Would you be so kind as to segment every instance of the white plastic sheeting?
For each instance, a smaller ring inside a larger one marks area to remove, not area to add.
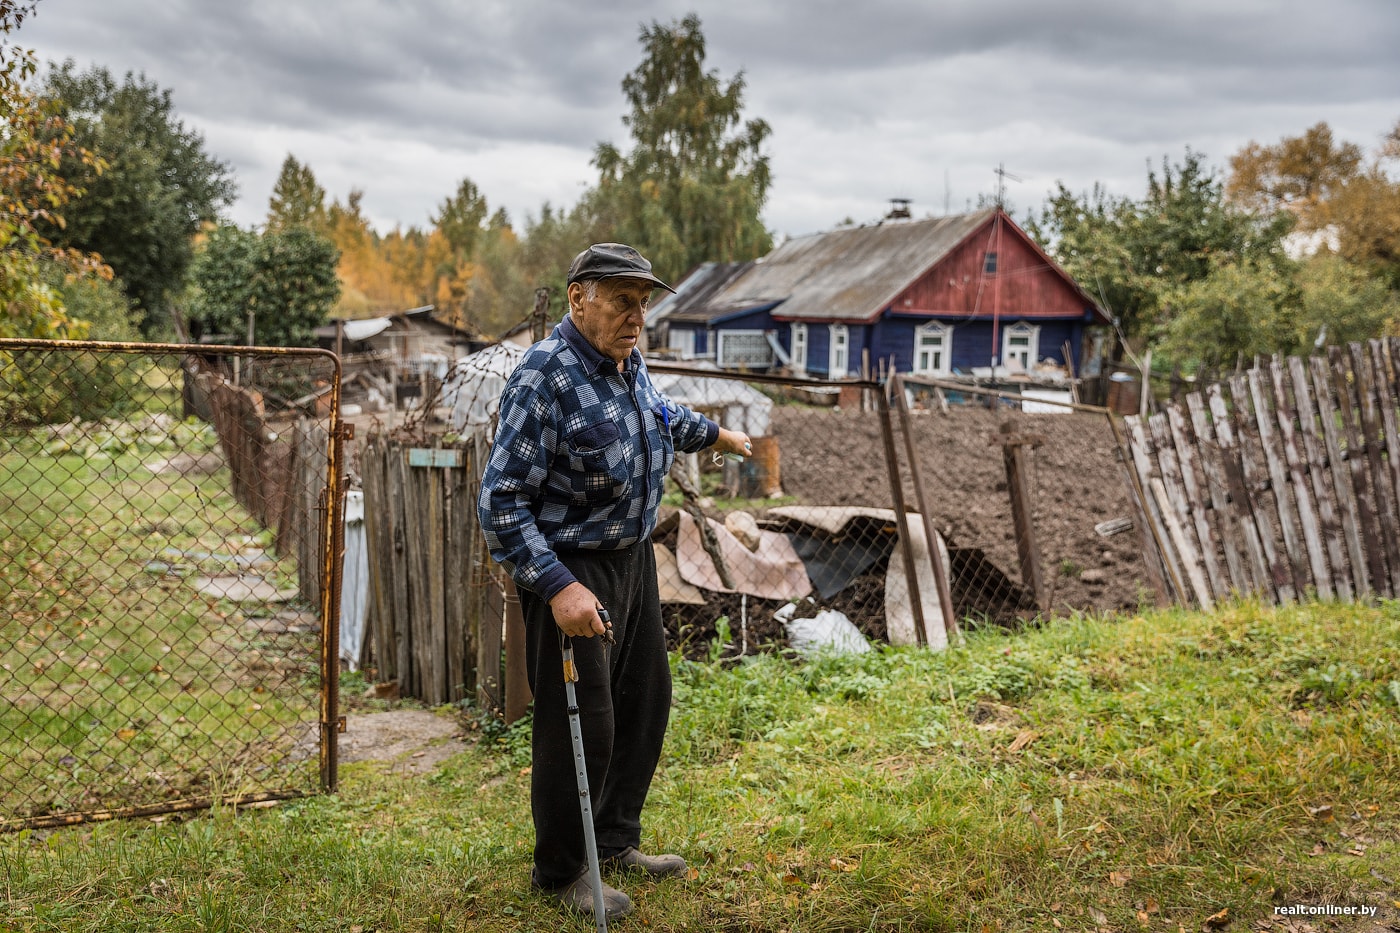
[[[345,546],[342,579],[340,631],[339,647],[340,659],[348,663],[349,671],[357,670],[364,638],[369,596],[369,568],[365,524],[365,505],[363,491],[351,490],[346,494],[344,540]]]
[[[442,404],[451,409],[450,422],[454,429],[460,432],[469,427],[491,424],[498,410],[500,399],[510,375],[524,358],[527,349],[511,342],[504,342],[487,348],[456,362],[444,383]]]
[[[768,436],[772,400],[743,381],[708,377],[701,374],[704,370],[698,370],[696,375],[651,372],[651,379],[660,393],[672,401],[691,408],[708,412],[721,409],[720,424],[730,430],[742,431],[753,437]]]

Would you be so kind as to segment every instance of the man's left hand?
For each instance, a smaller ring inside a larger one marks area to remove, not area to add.
[[[720,428],[718,436],[713,446],[716,451],[735,454],[744,457],[752,456],[752,445],[749,436],[745,433]]]

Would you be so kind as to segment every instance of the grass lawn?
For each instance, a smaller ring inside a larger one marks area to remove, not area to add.
[[[766,655],[732,667],[675,660],[676,704],[665,757],[646,814],[646,845],[681,852],[694,866],[689,879],[625,883],[638,910],[615,929],[769,931],[1310,929],[1280,924],[1275,905],[1376,907],[1384,924],[1400,920],[1400,614],[1397,609],[1314,606],[1274,611],[1244,604],[1209,615],[1179,612],[1110,620],[1066,619],[1017,636],[975,631],[966,647],[935,655],[900,649],[804,664]],[[224,809],[179,821],[114,823],[0,837],[5,898],[0,929],[47,931],[297,931],[584,930],[592,926],[564,916],[526,888],[530,848],[526,729],[483,734],[477,747],[421,778],[387,764],[344,765],[340,794],[240,812]],[[1318,929],[1378,930],[1371,920],[1309,921]]]

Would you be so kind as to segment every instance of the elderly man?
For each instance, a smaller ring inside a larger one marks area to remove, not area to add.
[[[585,915],[596,910],[586,876],[586,857],[562,679],[561,642],[572,637],[579,677],[577,690],[600,861],[604,867],[661,876],[683,874],[687,867],[680,856],[642,854],[640,815],[660,754],[671,702],[671,685],[651,538],[666,475],[677,451],[694,452],[707,447],[741,455],[750,453],[749,439],[663,397],[652,384],[638,346],[652,290],[667,287],[637,250],[620,244],[597,244],[576,256],[567,276],[568,314],[546,339],[533,346],[511,377],[501,400],[498,431],[483,481],[478,511],[493,557],[509,569],[519,588],[526,632],[528,678],[535,697],[532,745],[531,799],[536,837],[532,883],[561,904]],[[632,908],[626,894],[604,885],[606,916],[623,916]],[[609,611],[616,644],[609,647],[598,609]]]

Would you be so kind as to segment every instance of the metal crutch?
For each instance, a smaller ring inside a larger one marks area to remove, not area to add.
[[[580,715],[574,683],[579,679],[573,656],[572,640],[561,631],[560,640],[567,705],[584,834],[589,877],[593,900],[593,910],[597,932],[606,933],[607,923],[591,802],[581,729]],[[602,637],[609,644],[615,643],[611,633],[611,622],[606,609],[600,606],[597,610],[606,630]]]

